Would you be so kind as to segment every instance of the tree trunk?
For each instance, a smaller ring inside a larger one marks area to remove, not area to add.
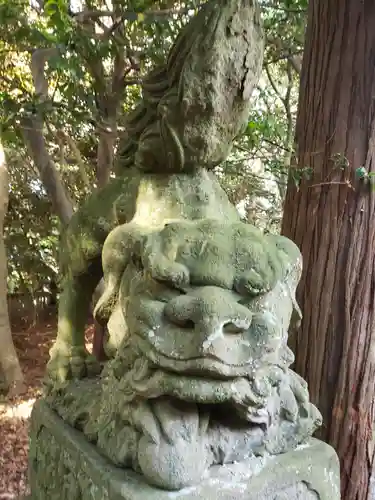
[[[303,253],[304,271],[298,292],[298,299],[304,313],[304,318],[298,331],[292,337],[291,346],[296,354],[295,369],[308,381],[312,400],[322,412],[325,423],[319,436],[335,447],[341,459],[342,500],[368,500],[372,499],[371,478],[374,454],[373,432],[375,385],[375,274],[374,263],[375,241],[375,186],[356,180],[356,169],[362,167],[371,173],[375,172],[375,106],[375,2],[371,0],[311,0],[309,4],[308,23],[300,89],[300,99],[296,130],[297,168],[312,167],[312,180],[302,180],[298,189],[291,180],[287,190],[282,232],[297,243]],[[355,189],[351,188],[347,180],[351,182]]]
[[[113,164],[117,128],[116,125],[116,117],[110,120],[111,124],[107,129],[100,131],[99,136],[99,140],[97,158],[97,164],[96,175],[98,183],[98,188],[105,186],[109,182]]]
[[[74,206],[65,189],[58,171],[46,147],[45,139],[43,133],[43,120],[36,116],[33,118],[24,118],[22,125],[22,131],[29,153],[35,164],[38,170],[43,184],[51,201],[55,213],[59,218],[63,225],[67,225],[74,212]]]
[[[15,391],[22,385],[23,380],[23,376],[17,354],[14,347],[9,319],[7,299],[7,262],[6,255],[3,232],[4,221],[8,205],[8,174],[6,166],[4,151],[0,141],[0,371],[3,375],[6,388]]]

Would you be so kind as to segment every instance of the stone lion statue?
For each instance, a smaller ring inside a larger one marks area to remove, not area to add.
[[[138,471],[151,484],[167,490],[176,490],[199,483],[210,467],[244,460],[252,456],[264,457],[289,451],[310,437],[321,422],[321,415],[310,402],[306,383],[289,368],[294,356],[287,346],[287,332],[293,313],[300,314],[295,298],[295,290],[301,275],[302,261],[298,248],[287,238],[263,233],[254,227],[237,221],[222,221],[204,218],[191,221],[177,220],[153,230],[131,224],[115,229],[107,238],[103,251],[103,265],[106,290],[96,310],[97,317],[108,324],[107,348],[112,357],[98,378],[64,383],[63,388],[56,384],[48,396],[50,404],[64,420],[81,430],[90,441],[117,466]]]
[[[142,80],[142,97],[133,112],[126,116],[125,131],[119,142],[116,163],[116,176],[104,187],[93,192],[73,216],[61,235],[59,264],[61,293],[59,302],[57,338],[51,350],[47,370],[51,381],[63,381],[97,374],[101,368],[93,357],[86,352],[84,341],[85,325],[93,294],[102,277],[101,255],[104,242],[111,231],[119,225],[134,222],[138,224],[163,226],[169,218],[198,219],[204,217],[214,217],[226,220],[238,219],[238,214],[211,171],[228,157],[235,139],[247,126],[251,103],[251,95],[262,69],[264,38],[261,23],[259,6],[254,0],[211,0],[201,6],[196,16],[192,17],[176,39],[164,63],[153,69]]]
[[[318,410],[310,403],[307,383],[290,369],[294,357],[287,345],[289,324],[300,312],[294,296],[303,263],[298,248],[285,237],[266,234],[240,220],[239,214],[211,171],[226,160],[236,138],[247,127],[252,91],[261,74],[264,38],[257,0],[207,0],[181,31],[164,62],[143,79],[141,101],[126,120],[126,134],[118,144],[117,177],[102,189],[96,191],[76,213],[61,237],[61,294],[59,298],[57,338],[50,352],[45,398],[34,406],[31,426],[30,481],[33,498],[47,499],[204,498],[292,498],[335,500],[339,498],[339,462],[332,449],[309,439],[322,420]],[[102,367],[86,350],[84,339],[85,322],[95,288],[103,276],[105,287],[95,309],[95,318],[107,327],[106,349],[109,359]],[[303,442],[308,449],[296,448]]]

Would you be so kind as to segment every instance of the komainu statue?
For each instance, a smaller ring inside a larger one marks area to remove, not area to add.
[[[93,293],[102,276],[101,254],[104,242],[111,230],[121,224],[132,223],[149,227],[161,226],[169,220],[214,217],[223,220],[238,220],[239,216],[210,171],[227,158],[234,140],[247,124],[250,107],[250,98],[261,71],[263,55],[263,38],[258,8],[254,0],[222,0],[206,2],[196,16],[182,31],[172,48],[166,63],[153,71],[145,78],[142,86],[143,98],[127,122],[127,135],[120,144],[116,179],[103,189],[95,193],[73,217],[61,240],[60,270],[62,274],[62,292],[59,303],[58,338],[52,350],[48,371],[51,378],[60,381],[98,372],[95,361],[87,355],[84,346],[84,328]]]
[[[126,267],[114,281],[119,283],[118,303],[121,316],[112,308],[117,317],[110,330],[117,341],[112,345],[116,353],[103,372],[100,384],[90,382],[69,385],[65,392],[58,388],[47,397],[52,407],[72,425],[79,428],[115,464],[142,472],[150,483],[173,490],[199,483],[209,466],[230,463],[266,453],[278,454],[290,450],[310,436],[321,423],[321,415],[309,401],[306,383],[289,368],[294,356],[287,346],[287,329],[296,304],[294,296],[301,269],[301,256],[293,243],[281,236],[264,235],[254,227],[240,222],[221,222],[212,218],[168,223],[163,229],[146,232],[127,228],[128,234],[117,233],[118,241],[108,238],[106,282],[114,271],[109,262],[118,258],[119,245],[127,241],[121,252]],[[90,395],[90,400],[80,396],[80,391]]]
[[[226,159],[235,138],[240,134],[248,118],[251,92],[261,72],[263,39],[256,0],[209,0],[178,36],[165,65],[152,72],[144,81],[142,101],[128,120],[128,131],[119,149],[118,178],[91,198],[74,217],[61,242],[61,267],[64,287],[59,303],[58,337],[51,351],[45,397],[34,405],[31,427],[30,466],[31,493],[34,500],[165,500],[170,499],[339,500],[337,455],[329,446],[310,437],[322,422],[320,413],[310,401],[306,382],[290,369],[294,358],[287,344],[289,323],[301,314],[294,295],[302,270],[301,254],[293,242],[282,236],[267,234],[243,222],[210,171]],[[93,291],[103,276],[105,287],[95,309],[96,318],[107,327],[106,350],[109,358],[101,372],[84,347],[84,324]]]

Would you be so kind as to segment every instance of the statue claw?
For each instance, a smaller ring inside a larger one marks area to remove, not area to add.
[[[87,377],[92,377],[100,374],[102,367],[93,355],[89,354],[84,347],[73,347],[61,342],[57,342],[52,348],[50,352],[50,360],[47,365],[47,373],[50,380],[54,382],[65,382],[74,379],[81,379]]]

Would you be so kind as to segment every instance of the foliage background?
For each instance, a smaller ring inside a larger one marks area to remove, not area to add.
[[[6,152],[11,179],[9,212],[7,217],[5,234],[8,253],[8,292],[25,291],[33,294],[55,279],[59,269],[56,260],[61,219],[45,180],[56,176],[73,211],[100,182],[100,165],[105,159],[103,148],[116,150],[115,136],[121,135],[126,114],[140,96],[139,84],[147,71],[164,58],[177,33],[199,6],[199,1],[101,0],[72,1],[60,0],[0,0],[0,17],[2,28],[0,47],[0,112],[1,136]],[[299,74],[301,64],[307,4],[307,0],[261,0],[266,37],[266,45],[263,75],[254,94],[254,104],[245,135],[238,141],[230,158],[216,172],[223,186],[245,220],[272,231],[278,231],[282,214],[281,209],[293,152],[294,124],[297,110]],[[29,126],[47,155],[43,158],[27,142]],[[48,49],[48,57],[36,64],[32,57],[36,49]]]

